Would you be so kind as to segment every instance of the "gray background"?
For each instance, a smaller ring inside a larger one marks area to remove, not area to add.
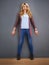
[[[37,37],[34,33],[34,31],[31,33],[33,34],[32,37],[34,52],[33,50],[34,56],[35,57],[49,57],[49,0],[0,0],[0,58],[7,57],[16,57],[18,44],[18,29],[17,27],[16,35],[14,36],[11,35],[11,33],[14,23],[15,23],[16,15],[20,9],[20,7],[21,3],[26,2],[30,5],[30,8],[32,12],[34,19],[36,27],[37,26],[39,33],[39,34]],[[23,57],[29,57],[29,53],[30,53],[27,45],[27,41],[25,37],[23,47],[22,48],[21,57],[25,58]],[[33,31],[33,28],[32,29]]]

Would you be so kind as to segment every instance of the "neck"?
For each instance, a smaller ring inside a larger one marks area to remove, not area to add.
[[[24,10],[24,13],[26,13],[26,10]]]

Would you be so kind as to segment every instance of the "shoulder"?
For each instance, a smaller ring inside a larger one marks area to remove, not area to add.
[[[20,18],[20,14],[18,12],[17,14],[17,18],[19,19]]]
[[[17,12],[17,16],[20,17],[20,14],[18,13]]]

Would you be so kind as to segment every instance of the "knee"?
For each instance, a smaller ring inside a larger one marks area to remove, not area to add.
[[[23,40],[21,38],[19,41],[19,46],[21,46],[23,42]]]
[[[29,39],[29,43],[31,44],[32,43],[32,39]]]

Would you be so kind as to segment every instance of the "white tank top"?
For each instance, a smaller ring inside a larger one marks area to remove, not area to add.
[[[28,14],[25,13],[25,14],[21,16],[21,29],[29,29],[29,18]]]

